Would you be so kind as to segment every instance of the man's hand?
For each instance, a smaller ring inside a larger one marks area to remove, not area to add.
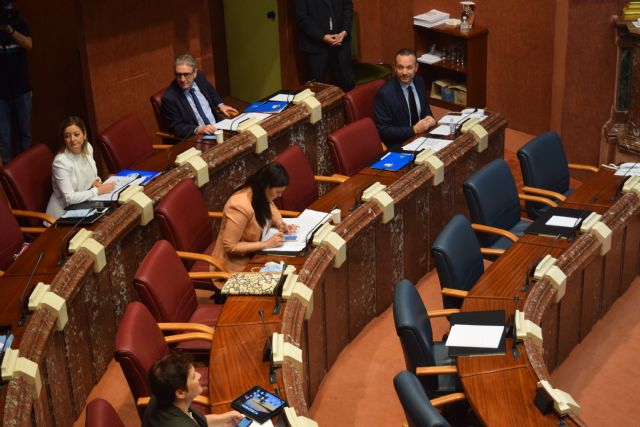
[[[435,119],[431,116],[426,116],[415,124],[413,127],[414,133],[417,134],[423,133],[427,131],[427,130],[436,124]]]
[[[342,39],[339,39],[339,35],[337,34],[327,34],[323,37],[323,41],[327,44],[333,47],[340,45]]]
[[[343,31],[341,32],[335,36],[336,38],[336,42],[334,45],[334,46],[338,46],[342,44],[343,41],[346,36],[346,31]]]
[[[224,114],[227,117],[234,117],[238,115],[239,113],[236,109],[232,107],[227,105],[221,104],[219,107],[220,112]]]
[[[214,125],[210,124],[208,125],[203,125],[199,126],[196,130],[196,134],[209,135],[213,135],[217,129]]]

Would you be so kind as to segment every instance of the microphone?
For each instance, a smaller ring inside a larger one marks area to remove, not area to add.
[[[268,331],[266,324],[263,310],[259,308],[258,314],[261,319],[266,339],[263,350],[263,362],[269,362],[269,380],[270,384],[277,383],[277,376],[275,370],[276,368],[273,363],[272,357],[272,353],[271,338]]]
[[[514,312],[510,319],[512,336],[512,354],[515,359],[519,358],[520,354],[519,348],[517,346],[517,335],[516,322],[515,311],[518,310],[519,297],[516,294],[514,297]]]
[[[545,246],[544,251],[531,263],[529,265],[527,269],[525,283],[521,289],[521,292],[527,292],[530,286],[532,285],[534,273],[537,266],[540,262],[547,254],[552,246],[561,236],[561,234],[557,234],[549,244]]]
[[[412,170],[415,165],[415,160],[416,162],[417,155],[421,150],[424,144],[427,140],[427,137],[422,137],[424,138],[423,140],[413,152],[412,154],[412,158],[410,163],[409,170]]]
[[[68,255],[67,245],[71,239],[71,236],[80,224],[88,217],[91,212],[96,210],[91,208],[92,209],[88,209],[84,216],[77,220],[70,230],[66,233],[61,242],[60,253],[60,258],[57,264],[58,266],[62,266],[66,262]]]
[[[19,300],[20,308],[20,317],[17,324],[21,328],[25,323],[28,310],[24,308],[25,302],[24,300],[27,289],[29,289],[32,279],[44,255],[44,250],[39,253],[39,254],[35,264],[31,272],[28,280],[23,290]]]
[[[285,272],[287,265],[285,262],[282,266],[282,272],[278,282],[274,290],[275,304],[271,314],[276,315],[280,313],[281,305],[281,298],[285,281],[286,281],[287,276]]]

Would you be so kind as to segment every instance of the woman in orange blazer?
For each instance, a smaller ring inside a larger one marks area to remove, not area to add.
[[[283,221],[281,216],[273,201],[282,194],[289,182],[288,174],[282,165],[274,162],[267,165],[246,180],[244,185],[229,198],[224,207],[221,226],[213,253],[214,257],[222,261],[226,269],[230,272],[242,271],[251,258],[252,253],[262,250],[283,245],[283,234],[292,231]],[[281,231],[268,239],[264,239],[266,232],[273,227]]]

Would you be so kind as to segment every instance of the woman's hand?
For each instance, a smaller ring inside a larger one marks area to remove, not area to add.
[[[94,185],[97,189],[99,195],[108,193],[110,192],[114,189],[115,183],[111,182],[113,183],[100,184],[96,185],[94,182]]]
[[[280,231],[285,234],[294,234],[297,232],[298,228],[298,226],[294,224],[286,224],[284,222],[280,228]]]
[[[275,234],[268,239],[268,240],[264,241],[265,247],[265,249],[282,246],[284,242],[284,240],[283,233],[280,232]]]

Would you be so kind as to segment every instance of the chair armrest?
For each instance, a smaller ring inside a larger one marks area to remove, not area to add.
[[[471,223],[473,231],[483,232],[500,235],[509,239],[515,242],[519,239],[517,236],[509,231],[498,228],[485,225],[481,224]]]
[[[202,261],[214,266],[217,270],[223,272],[227,272],[222,263],[217,259],[210,255],[203,254],[197,253],[180,251],[176,251],[177,255],[181,258],[199,261]]]
[[[46,229],[45,227],[20,227],[20,228],[22,232],[27,234],[30,233],[42,233],[47,230]]]
[[[172,344],[181,342],[185,341],[198,340],[203,340],[211,342],[213,338],[213,336],[209,334],[201,332],[193,332],[189,333],[180,334],[165,336],[165,342],[168,344]]]
[[[152,145],[152,148],[158,150],[167,150],[173,147],[173,145],[163,144],[156,144]]]
[[[561,201],[565,201],[567,197],[562,194],[554,191],[542,189],[534,187],[525,186],[521,189],[526,193],[530,193],[541,196],[555,199]]]
[[[216,271],[212,271],[208,272],[188,272],[190,279],[220,279],[227,280],[231,274],[227,272]]]
[[[456,365],[447,365],[445,366],[441,366],[419,367],[416,368],[416,375],[419,376],[442,375],[443,374],[457,374],[458,371]]]
[[[558,207],[557,203],[556,203],[549,199],[544,197],[528,195],[524,194],[518,194],[520,200],[524,200],[538,202],[545,204],[552,207]]]
[[[570,163],[569,162],[568,166],[570,169],[588,171],[596,173],[599,169],[596,167],[589,165]]]
[[[200,332],[212,335],[214,334],[214,328],[200,323],[178,322],[162,322],[157,324],[161,331],[193,331]]]
[[[217,211],[209,211],[208,213],[208,217],[211,218],[219,219],[223,218],[224,214],[223,212]]]
[[[4,274],[4,271],[0,270],[0,276],[1,278]]]
[[[172,134],[166,132],[158,131],[154,134],[157,136],[162,138],[171,139],[177,141],[182,141],[182,139]]]
[[[137,407],[145,407],[149,405],[150,401],[150,397],[146,396],[148,397],[139,397],[136,402]]]
[[[449,288],[442,288],[440,293],[444,296],[454,297],[459,298],[464,298],[467,296],[469,292],[467,291],[457,289]]]
[[[465,393],[452,393],[447,395],[435,398],[430,400],[431,404],[437,408],[449,404],[466,399]]]
[[[53,224],[57,221],[54,217],[48,214],[40,212],[23,210],[16,210],[12,209],[11,211],[14,216],[29,217],[39,219],[49,222],[51,224]]]
[[[342,183],[349,179],[349,177],[342,175],[338,174],[334,174],[331,176],[327,176],[315,175],[314,177],[316,181],[320,182],[341,183]]]
[[[452,314],[459,313],[461,309],[443,309],[441,310],[433,310],[427,311],[427,314],[429,318],[436,317],[443,317],[448,316]]]
[[[285,210],[279,210],[279,212],[283,217],[294,218],[299,216],[300,214],[301,213],[297,211]]]
[[[481,250],[480,250],[482,255],[494,255],[499,256],[497,255],[502,255],[505,251],[504,249],[490,248],[481,248]]]

